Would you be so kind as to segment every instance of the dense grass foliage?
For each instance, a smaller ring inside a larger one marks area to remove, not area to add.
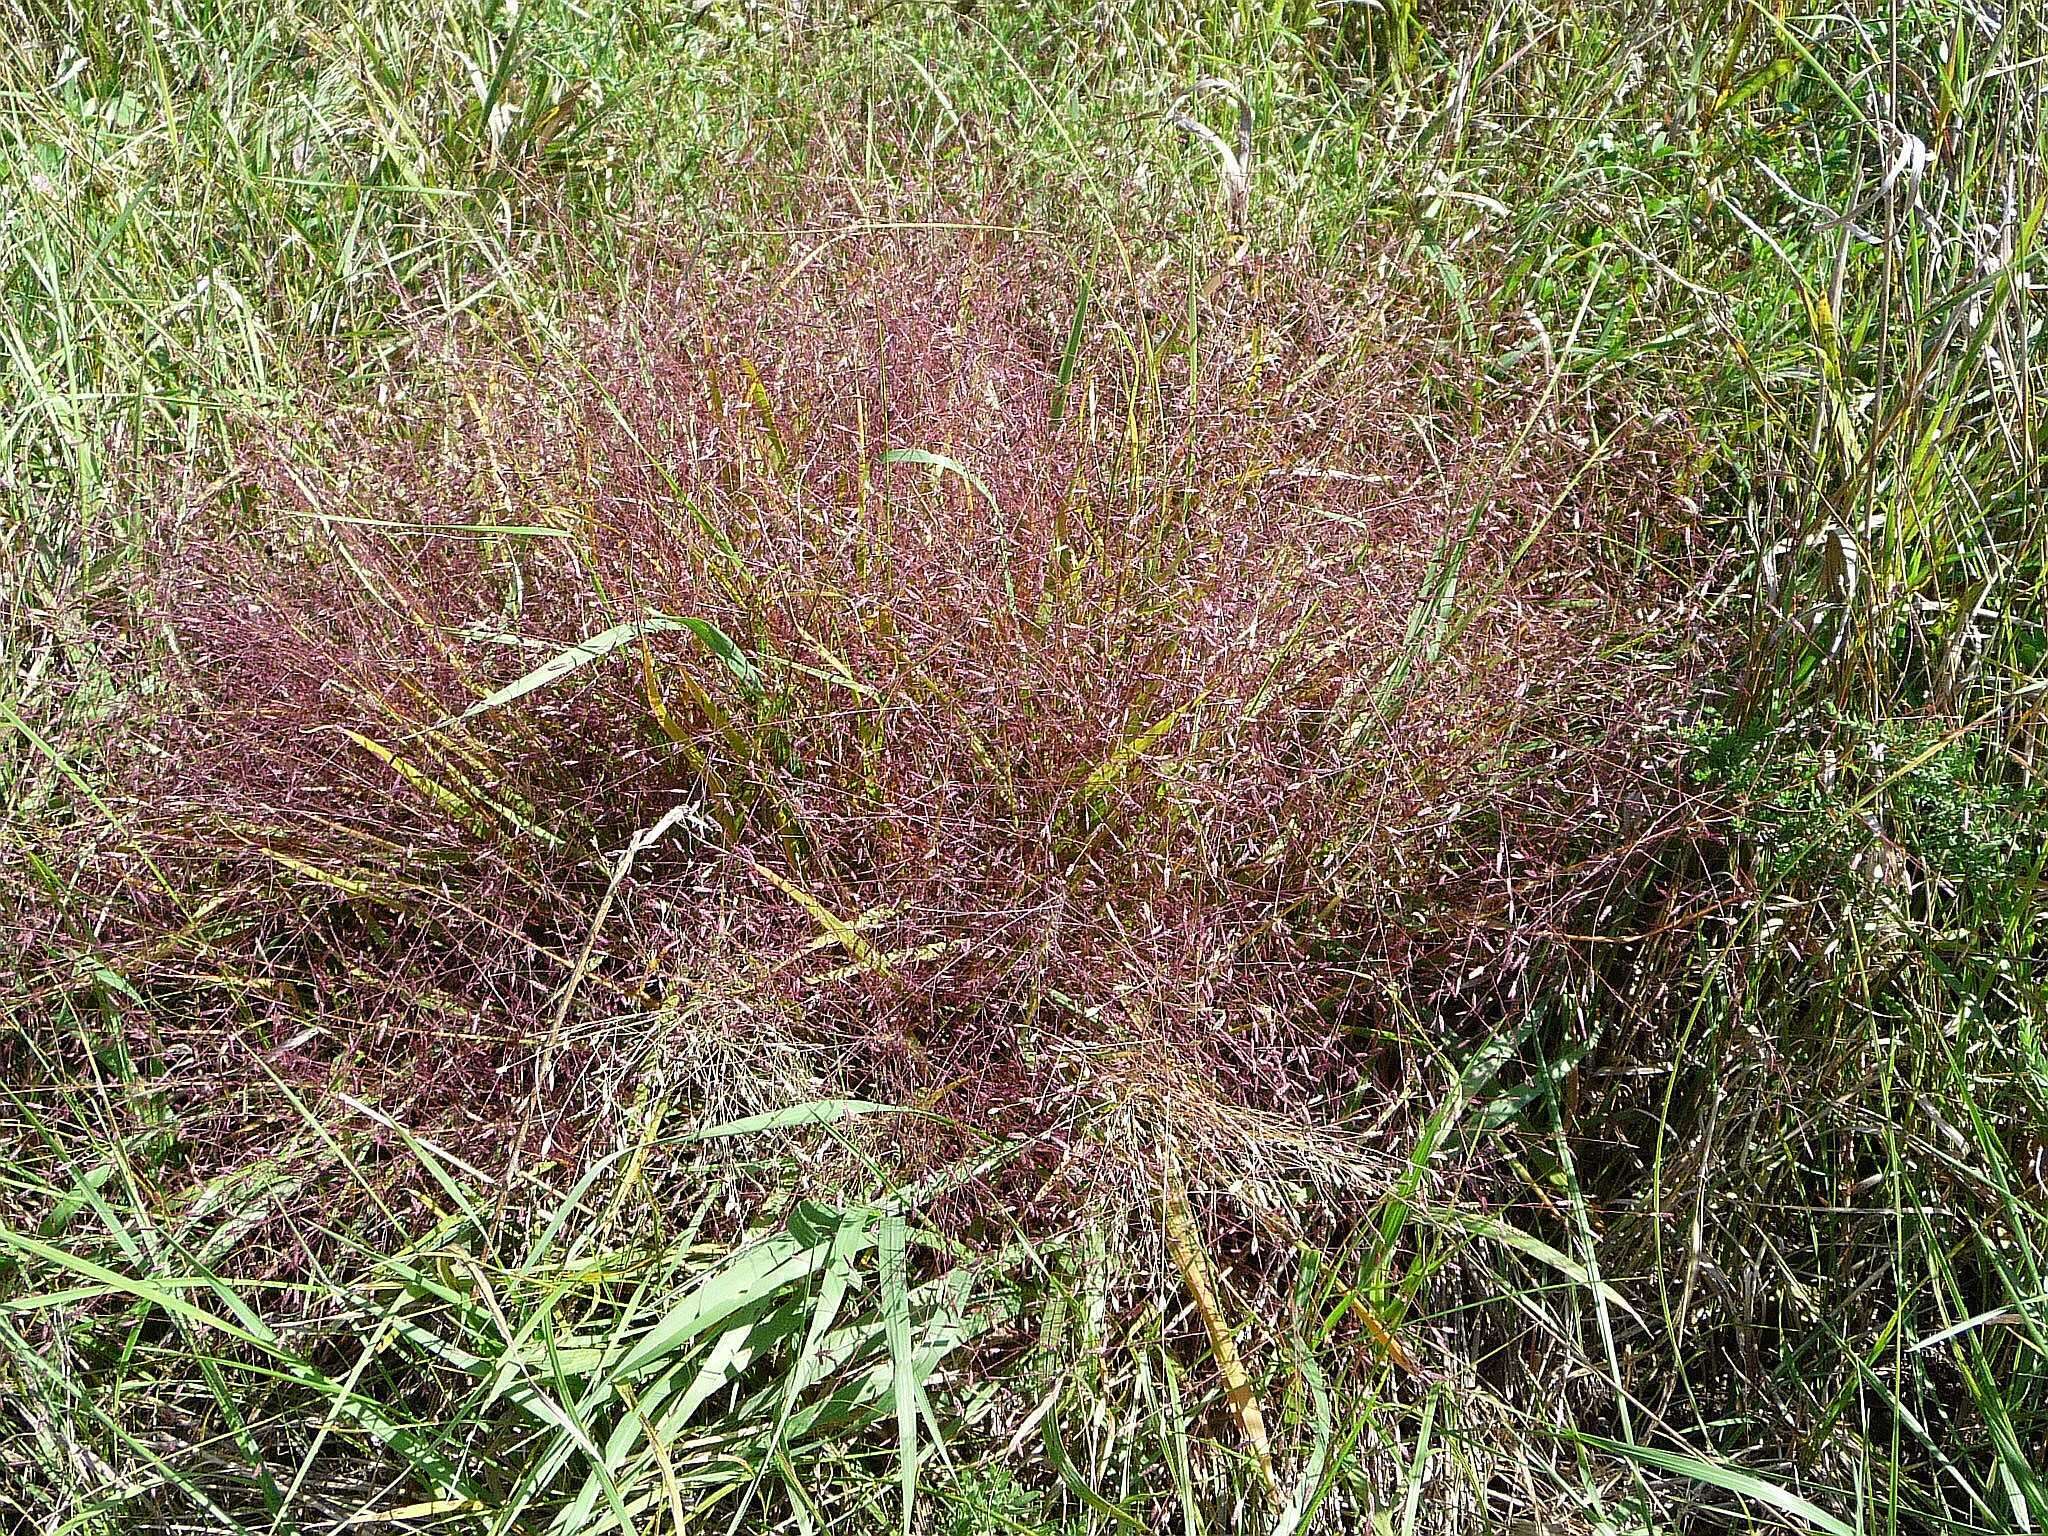
[[[2042,265],[2045,20],[2032,0],[1796,14],[1756,5],[986,6],[0,4],[0,790],[0,932],[0,1510],[33,1530],[950,1530],[2033,1529],[2048,1518],[2048,1072],[2040,986]]]

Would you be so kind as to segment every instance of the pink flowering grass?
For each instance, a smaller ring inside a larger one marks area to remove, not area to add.
[[[1657,575],[1638,557],[1679,514],[1654,443],[1588,439],[1534,384],[1480,403],[1442,355],[1292,271],[1262,271],[1164,349],[1131,293],[1096,294],[1065,395],[1056,394],[1076,287],[1040,250],[1008,239],[910,229],[827,243],[769,273],[736,278],[651,258],[628,300],[593,304],[571,335],[511,337],[482,327],[425,335],[395,397],[309,415],[302,435],[251,444],[231,498],[167,518],[153,618],[174,649],[181,699],[116,762],[127,831],[163,879],[145,881],[129,844],[93,850],[111,953],[227,1064],[227,1039],[305,1085],[343,1082],[430,1120],[502,1125],[539,1085],[557,1155],[629,1074],[680,1061],[796,1059],[807,1085],[921,1104],[975,1132],[1061,1134],[1085,1108],[1134,1105],[1198,1147],[1258,1124],[1325,1119],[1411,1069],[1387,1028],[1390,998],[1468,1014],[1645,862],[1667,794],[1644,740],[1672,694]],[[480,704],[578,643],[611,634],[607,650],[497,706]],[[618,874],[627,845],[667,818],[667,831]]]

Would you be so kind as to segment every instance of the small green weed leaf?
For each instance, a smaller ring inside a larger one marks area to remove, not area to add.
[[[729,669],[750,692],[760,691],[761,675],[745,652],[715,624],[693,617],[674,617],[657,614],[613,627],[556,653],[542,664],[443,721],[441,726],[470,719],[514,702],[557,681],[576,670],[652,633],[688,632]]]
[[[691,1142],[747,1136],[769,1131],[833,1124],[846,1119],[877,1114],[906,1113],[902,1106],[857,1099],[826,1099],[808,1102],[704,1128],[691,1134],[687,1139]]]
[[[910,448],[888,450],[880,457],[883,464],[904,464],[928,467],[940,474],[951,473],[959,476],[986,499],[992,509],[1000,506],[992,490],[981,477],[956,459],[922,449]]]
[[[1081,279],[1076,304],[1048,408],[1049,419],[1057,425],[1064,417],[1083,335],[1091,297],[1091,283],[1085,275]]]

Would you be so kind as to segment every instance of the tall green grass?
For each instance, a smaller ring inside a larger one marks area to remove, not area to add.
[[[705,1144],[678,1107],[645,1106],[572,1188],[499,1188],[406,1126],[351,1146],[285,1086],[240,1112],[259,1153],[194,1183],[179,1171],[216,1127],[181,1119],[115,973],[10,996],[0,1304],[0,1497],[27,1528],[594,1530],[861,1524],[978,1530],[1489,1528],[1511,1518],[1606,1529],[2011,1530],[2048,1522],[2047,1079],[2040,986],[2043,377],[2044,17],[2032,0],[1795,12],[1755,4],[920,8],[587,6],[13,4],[0,18],[1,753],[16,900],[56,900],[66,874],[15,859],[32,824],[93,816],[94,741],[124,718],[85,619],[117,605],[165,475],[205,480],[250,423],[291,422],[305,378],[373,400],[425,323],[558,327],[584,291],[629,285],[650,241],[766,264],[802,251],[805,179],[1002,193],[1088,265],[1173,276],[1179,294],[1305,241],[1339,278],[1431,316],[1488,388],[1579,401],[1614,440],[1644,414],[1685,422],[1699,452],[1676,473],[1701,518],[1615,558],[1710,572],[1682,601],[1722,658],[1690,721],[1700,834],[1652,886],[1617,892],[1591,942],[1488,1040],[1407,1021],[1440,1055],[1394,1155],[1411,1169],[1348,1243],[1286,1259],[1286,1325],[1244,1331],[1282,1476],[1269,1508],[1167,1255],[1080,1213],[1062,1243],[957,1243],[920,1219],[935,1192],[861,1185],[742,1220],[726,1189],[804,1186],[830,1127],[755,1126]],[[1200,80],[1228,81],[1252,123],[1240,218],[1183,111],[1235,146],[1235,108]],[[1513,1197],[1497,1209],[1441,1198],[1433,1169],[1484,1165]],[[1199,346],[1200,324],[1161,309],[1152,339]]]

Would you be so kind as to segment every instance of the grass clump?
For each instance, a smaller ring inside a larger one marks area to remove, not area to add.
[[[0,648],[1,919],[18,962],[0,989],[0,1508],[36,1530],[1183,1529],[2012,1530],[2040,1524],[2044,1083],[2037,975],[2041,97],[2037,5],[1783,14],[1746,4],[1415,7],[672,7],[18,7],[0,26]]]
[[[543,1081],[618,1056],[602,1085],[670,1053],[669,1030],[766,1020],[805,1041],[822,1091],[937,1108],[984,1133],[1066,1138],[1084,1105],[1137,1116],[1141,1170],[1161,1133],[1247,1174],[1267,1144],[1307,1147],[1343,1122],[1393,994],[1481,1004],[1506,989],[1538,921],[1562,923],[1633,856],[1615,829],[1646,822],[1644,738],[1670,688],[1655,633],[1603,656],[1649,588],[1560,581],[1643,513],[1602,503],[1622,466],[1588,478],[1557,431],[1526,412],[1470,428],[1413,416],[1396,345],[1322,301],[1300,334],[1218,318],[1196,371],[1139,367],[1063,371],[1024,253],[1009,241],[881,232],[743,285],[652,270],[631,313],[584,318],[570,364],[447,337],[402,407],[338,415],[254,453],[220,508],[196,505],[169,536],[150,616],[178,702],[133,762],[106,765],[121,841],[41,851],[101,913],[92,952],[149,995],[158,1023],[206,1038],[290,1036],[318,997],[321,1047],[295,1053],[301,1072],[364,1050],[340,1020],[355,1015],[422,1106],[535,1087],[492,1043],[510,1031],[544,1039]],[[77,965],[61,927],[47,937],[53,987]],[[165,941],[199,892],[220,914]],[[220,984],[194,988],[180,947],[204,953]],[[272,530],[263,554],[243,542],[252,516]]]

